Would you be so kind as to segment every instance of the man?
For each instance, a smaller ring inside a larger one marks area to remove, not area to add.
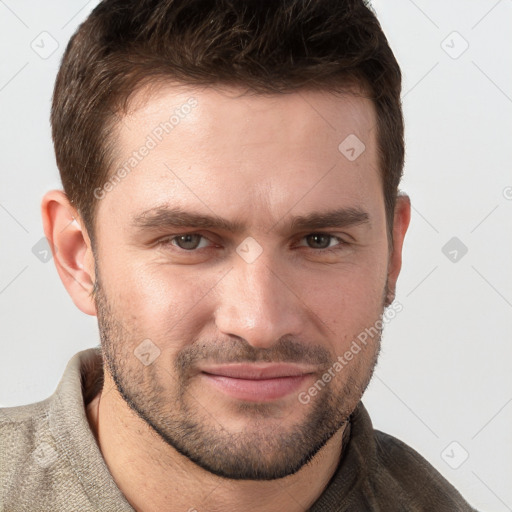
[[[403,243],[410,219],[410,199],[398,191],[404,156],[399,68],[373,12],[361,1],[261,1],[106,0],[98,5],[70,41],[57,78],[52,107],[53,139],[64,191],[48,191],[41,204],[45,233],[51,243],[59,276],[79,310],[98,317],[102,348],[80,352],[70,362],[55,394],[41,403],[1,410],[0,499],[4,510],[209,511],[462,511],[473,510],[447,481],[414,450],[393,437],[374,430],[361,400],[377,361],[386,308],[393,306]]]

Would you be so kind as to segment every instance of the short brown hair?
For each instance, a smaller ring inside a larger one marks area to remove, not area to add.
[[[376,108],[379,164],[383,186],[389,239],[392,231],[394,209],[404,161],[404,133],[401,103],[401,71],[374,12],[363,0],[103,0],[79,27],[67,45],[56,80],[51,113],[52,133],[58,167],[65,192],[83,220],[93,243],[96,199],[93,191],[107,182],[112,169],[115,144],[114,129],[121,115],[125,114],[129,97],[144,85],[163,78],[189,85],[226,85],[241,86],[256,93],[284,93],[307,89],[335,91],[355,83],[372,99]]]

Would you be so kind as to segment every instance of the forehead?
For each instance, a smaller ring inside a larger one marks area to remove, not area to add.
[[[130,101],[127,113],[117,125],[115,165],[111,172],[111,186],[99,208],[114,216],[125,216],[128,222],[130,215],[163,203],[171,203],[181,207],[191,205],[238,217],[254,213],[250,206],[275,218],[280,218],[293,207],[300,214],[317,207],[320,200],[334,207],[344,200],[347,206],[360,206],[356,202],[381,201],[374,194],[381,189],[376,146],[376,116],[373,101],[357,93],[335,94],[323,91],[300,91],[283,94],[253,94],[234,87],[191,87],[173,84],[160,84],[139,90]]]
[[[317,135],[322,139],[327,135],[335,140],[344,135],[355,134],[367,139],[376,126],[376,116],[374,104],[362,90],[349,89],[345,92],[336,93],[323,90],[301,90],[294,92],[266,94],[255,93],[238,87],[226,86],[193,87],[180,84],[162,83],[156,82],[139,90],[131,97],[127,114],[119,125],[120,149],[128,149],[127,145],[132,141],[127,131],[132,131],[133,125],[149,134],[169,121],[175,128],[179,124],[180,128],[175,135],[185,137],[193,132],[196,137],[218,135],[215,139],[231,143],[235,138],[242,147],[244,143],[265,142],[283,143],[286,139],[294,143],[304,140],[315,141]],[[279,133],[279,139],[269,138]]]

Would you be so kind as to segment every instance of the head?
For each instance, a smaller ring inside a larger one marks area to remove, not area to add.
[[[107,0],[98,5],[72,38],[66,50],[56,82],[52,110],[53,139],[64,192],[50,192],[43,201],[44,232],[57,248],[54,256],[59,273],[78,308],[98,317],[106,373],[127,405],[169,445],[206,470],[228,478],[273,479],[292,474],[309,461],[346,422],[368,384],[378,356],[384,311],[393,299],[410,212],[407,198],[398,196],[404,153],[400,71],[374,13],[361,1],[196,2]],[[269,378],[265,388],[238,386],[245,371],[285,372],[281,380]],[[332,367],[368,327],[374,333],[340,371]],[[306,401],[298,398],[327,373],[333,378]],[[218,376],[227,369],[238,376]]]

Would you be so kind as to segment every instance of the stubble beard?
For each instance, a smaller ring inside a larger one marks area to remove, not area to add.
[[[117,319],[100,283],[98,272],[94,291],[104,364],[104,371],[108,371],[121,397],[132,410],[156,432],[165,443],[204,469],[220,477],[236,480],[274,480],[294,474],[307,464],[348,421],[370,381],[379,355],[382,329],[347,366],[306,405],[297,401],[296,407],[308,408],[301,422],[285,427],[275,404],[239,402],[230,409],[239,419],[242,414],[247,428],[234,432],[216,416],[216,410],[189,389],[193,379],[189,379],[191,369],[198,360],[214,353],[225,361],[246,360],[289,361],[314,360],[323,364],[326,369],[336,360],[336,355],[322,348],[310,349],[289,339],[283,339],[270,349],[255,349],[242,339],[227,347],[203,342],[189,345],[180,351],[172,363],[161,356],[152,365],[145,367],[133,354],[138,338],[130,333],[130,329]],[[386,303],[383,298],[381,317]],[[388,295],[387,284],[383,297]],[[169,388],[169,380],[174,386]]]

